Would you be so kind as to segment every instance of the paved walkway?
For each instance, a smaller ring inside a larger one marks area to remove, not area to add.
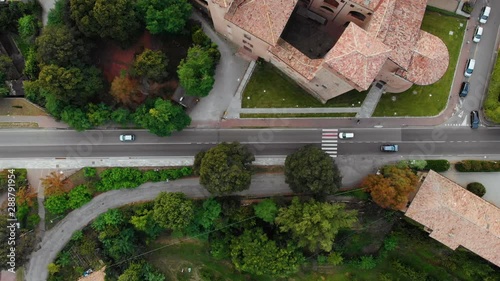
[[[356,113],[360,111],[360,107],[355,107],[333,108],[324,107],[322,108],[241,108],[239,113],[269,113],[273,114],[282,113],[339,113]]]
[[[370,118],[374,112],[376,108],[384,90],[383,89],[383,85],[380,83],[373,83],[371,88],[361,106],[361,108],[358,112],[356,116],[356,118]]]
[[[191,198],[204,198],[209,197],[209,193],[199,185],[199,178],[188,178],[169,182],[147,183],[135,189],[118,190],[107,192],[96,197],[90,202],[82,207],[70,213],[53,228],[46,232],[38,250],[32,254],[27,270],[26,276],[26,280],[33,281],[39,281],[46,280],[48,276],[47,267],[49,263],[53,262],[57,255],[64,247],[68,242],[74,232],[84,227],[100,214],[105,212],[109,209],[116,208],[128,204],[141,201],[152,201],[160,192],[182,192]],[[252,196],[254,195],[265,196],[273,196],[283,194],[289,194],[292,192],[284,181],[284,176],[277,174],[268,174],[266,175],[258,175],[253,177],[250,189],[236,194]]]

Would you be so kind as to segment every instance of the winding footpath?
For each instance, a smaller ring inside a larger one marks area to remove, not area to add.
[[[43,240],[38,246],[38,250],[32,254],[27,270],[26,277],[26,281],[45,281],[48,277],[48,272],[47,268],[50,263],[54,261],[58,254],[69,241],[74,232],[83,228],[98,216],[110,209],[137,202],[154,200],[157,195],[162,192],[182,192],[191,198],[204,198],[209,197],[209,193],[201,186],[200,187],[198,178],[187,178],[169,182],[146,183],[135,189],[131,189],[115,190],[101,194],[93,199],[92,201],[78,209],[71,212],[53,228],[45,233]],[[251,186],[247,191],[236,193],[236,195],[258,196],[270,196],[282,194],[290,194],[291,191],[285,182],[283,174],[262,174],[253,177]]]

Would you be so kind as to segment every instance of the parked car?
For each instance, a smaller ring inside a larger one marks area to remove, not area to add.
[[[339,136],[340,139],[347,139],[354,138],[354,133],[348,132],[340,132],[338,136]]]
[[[483,33],[483,27],[479,26],[477,26],[474,33],[473,38],[473,42],[477,43],[480,42],[481,37]]]
[[[475,59],[468,59],[466,65],[465,74],[464,72],[465,77],[471,77],[474,69],[475,67]]]
[[[487,6],[486,6],[482,8],[480,13],[479,20],[480,23],[485,24],[487,21],[489,17],[491,11],[491,7]]]
[[[460,92],[459,96],[462,97],[466,97],[468,94],[470,88],[469,83],[470,82],[463,82],[461,88],[460,87]]]
[[[470,125],[472,129],[476,129],[479,128],[480,122],[479,115],[478,111],[471,111],[470,116],[471,121],[471,125]]]
[[[124,134],[120,135],[120,141],[125,142],[130,142],[135,140],[135,135],[131,134]]]
[[[385,144],[387,145],[382,145],[381,147],[381,151],[384,152],[397,152],[399,147],[397,146],[399,145],[393,144]]]

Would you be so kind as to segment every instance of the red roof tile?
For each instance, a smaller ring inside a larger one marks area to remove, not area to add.
[[[360,88],[364,90],[368,89],[371,84],[385,62],[391,51],[389,47],[370,35],[365,31],[356,25],[350,23],[340,38],[334,46],[326,55],[324,61],[325,65],[346,78],[355,84]]]
[[[445,73],[449,64],[449,55],[447,47],[441,39],[424,31],[421,31],[420,38],[415,46],[413,56],[409,68],[407,72],[406,79],[418,85],[427,85],[437,82]]]
[[[383,42],[394,49],[389,58],[404,69],[408,69],[411,59],[414,47],[419,38],[420,28],[424,16],[427,0],[401,0],[396,1],[394,10],[391,21],[387,29],[388,29]]]
[[[323,61],[323,59],[311,59],[309,58],[297,49],[285,41],[280,38],[276,46],[270,48],[270,52],[276,56],[285,63],[297,72],[308,80],[312,80],[317,70]]]
[[[386,36],[389,24],[391,23],[392,15],[394,11],[396,0],[383,0],[381,4],[373,14],[370,20],[369,24],[366,29],[371,35],[376,37],[383,41]]]
[[[230,13],[226,14],[225,18],[238,26],[271,45],[275,45],[276,44],[292,13],[298,0],[239,0],[232,3],[230,9]]]
[[[425,179],[408,209],[405,215],[432,230],[430,236],[449,247],[455,249],[460,245],[466,248],[496,265],[500,267],[500,209],[488,202],[473,194],[457,184],[431,170]]]

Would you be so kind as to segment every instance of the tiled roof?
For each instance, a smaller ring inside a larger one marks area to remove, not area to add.
[[[410,65],[406,75],[406,79],[418,85],[428,85],[436,82],[442,77],[448,68],[449,60],[449,55],[447,47],[441,39],[424,31],[420,31],[420,38],[416,44]]]
[[[220,6],[221,7],[225,8],[229,6],[233,0],[210,0],[214,3]]]
[[[432,230],[430,236],[449,247],[455,249],[460,245],[498,266],[500,266],[500,209],[463,188],[457,184],[442,176],[433,171],[430,171],[413,200],[405,215]]]
[[[408,69],[413,51],[415,45],[419,38],[421,24],[424,16],[427,0],[400,0],[395,2],[395,7],[392,16],[391,21],[388,26],[385,38],[381,38],[386,45],[392,47],[393,51],[389,58],[404,69]]]
[[[370,20],[369,24],[366,29],[371,35],[376,37],[383,41],[386,36],[389,24],[391,23],[392,15],[394,11],[396,0],[383,0],[379,7],[378,7],[376,11],[372,16]]]
[[[370,35],[355,24],[350,23],[340,38],[331,50],[326,54],[324,62],[327,67],[340,74],[355,84],[360,88],[364,90],[368,89],[371,84],[385,62],[391,51],[389,47]]]
[[[270,52],[276,56],[293,69],[310,81],[323,61],[323,59],[311,59],[309,58],[297,49],[285,41],[280,38],[276,46],[270,48]]]
[[[366,8],[372,10],[373,12],[379,3],[380,2],[384,0],[350,0],[350,1],[359,5]]]
[[[225,18],[231,22],[261,39],[271,45],[275,45],[277,42],[295,7],[298,0],[238,0],[240,1],[235,1],[231,4],[230,13],[226,14]]]

